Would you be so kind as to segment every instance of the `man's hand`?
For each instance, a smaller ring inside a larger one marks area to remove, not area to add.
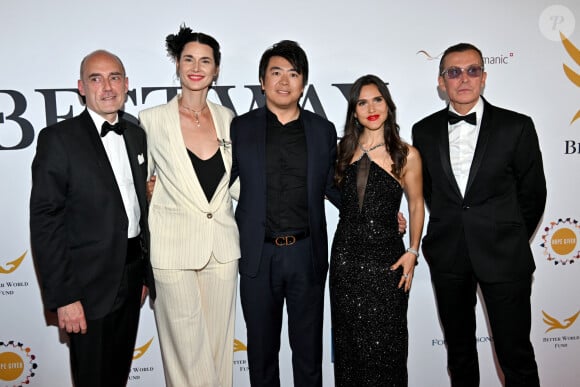
[[[60,329],[65,329],[67,333],[78,333],[85,334],[87,330],[86,320],[83,307],[80,301],[76,301],[76,302],[57,308],[58,321]]]
[[[141,305],[142,307],[148,294],[148,287],[144,285],[143,285],[142,289],[141,300]]]
[[[402,212],[399,212],[397,217],[399,229],[399,233],[403,236],[406,232],[407,224],[406,218],[404,217]]]
[[[151,176],[151,178],[147,181],[146,186],[146,197],[148,202],[150,202],[153,194],[154,188],[156,181],[156,176]]]

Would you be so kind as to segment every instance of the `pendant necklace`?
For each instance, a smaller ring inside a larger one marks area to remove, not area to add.
[[[380,147],[385,145],[385,142],[382,142],[376,145],[375,145],[368,149],[364,148],[362,144],[360,143],[358,143],[358,144],[360,148],[363,152],[363,153],[367,154],[372,151]]]
[[[194,113],[194,115],[197,127],[199,127],[201,126],[199,118],[199,114],[203,112],[207,107],[207,103],[201,110],[197,111],[182,104],[181,106],[187,110],[188,110]]]

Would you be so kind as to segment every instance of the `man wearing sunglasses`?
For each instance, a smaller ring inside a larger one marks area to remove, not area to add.
[[[461,43],[447,49],[441,58],[438,81],[440,89],[448,95],[449,106],[425,118],[413,126],[413,142],[422,155],[425,199],[430,215],[427,232],[423,240],[423,251],[429,265],[440,317],[448,349],[448,365],[452,386],[479,386],[479,370],[476,343],[476,291],[479,284],[485,304],[498,361],[505,376],[506,386],[539,386],[538,372],[530,339],[531,319],[530,303],[532,276],[535,267],[529,242],[543,213],[546,197],[546,186],[538,140],[532,120],[521,114],[493,106],[480,96],[487,80],[481,51],[471,44]]]

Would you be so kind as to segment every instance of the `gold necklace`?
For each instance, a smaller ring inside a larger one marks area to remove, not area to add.
[[[199,114],[201,113],[206,109],[208,105],[206,104],[201,110],[197,111],[182,104],[181,106],[187,110],[188,110],[194,113],[196,123],[197,127],[200,127],[201,123],[200,125]]]

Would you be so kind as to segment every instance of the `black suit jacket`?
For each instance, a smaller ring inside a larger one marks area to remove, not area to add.
[[[118,186],[99,134],[87,110],[83,114],[43,129],[38,137],[36,154],[32,164],[32,187],[30,203],[30,218],[31,244],[40,279],[45,307],[51,310],[81,300],[87,319],[101,318],[111,311],[121,280],[126,259],[128,221]],[[149,287],[151,298],[155,295],[147,249],[148,243],[147,208],[145,189],[147,170],[147,154],[145,133],[141,128],[125,120],[124,137],[141,212],[140,225],[146,263],[146,283]]]
[[[457,257],[468,253],[475,273],[482,281],[508,281],[529,276],[535,268],[529,242],[543,213],[546,199],[546,185],[537,135],[532,120],[528,117],[518,113],[496,107],[484,100],[484,111],[464,198],[461,194],[453,173],[450,161],[447,115],[448,107],[420,121],[413,126],[413,142],[420,152],[423,160],[424,195],[430,216],[426,234],[423,240],[423,252],[432,270],[440,272],[453,272]]]
[[[235,215],[240,233],[241,255],[239,270],[242,275],[255,276],[258,271],[265,236],[266,218],[266,135],[267,126],[266,108],[262,107],[235,118],[231,125],[231,136],[233,149],[232,182],[239,177],[240,181],[240,193]],[[333,183],[337,137],[334,125],[320,116],[302,109],[300,115],[305,132],[307,147],[307,178],[309,227],[312,243],[312,258],[314,268],[320,281],[324,281],[328,267],[328,247],[324,199],[326,195],[336,206],[340,200],[340,196]]]

